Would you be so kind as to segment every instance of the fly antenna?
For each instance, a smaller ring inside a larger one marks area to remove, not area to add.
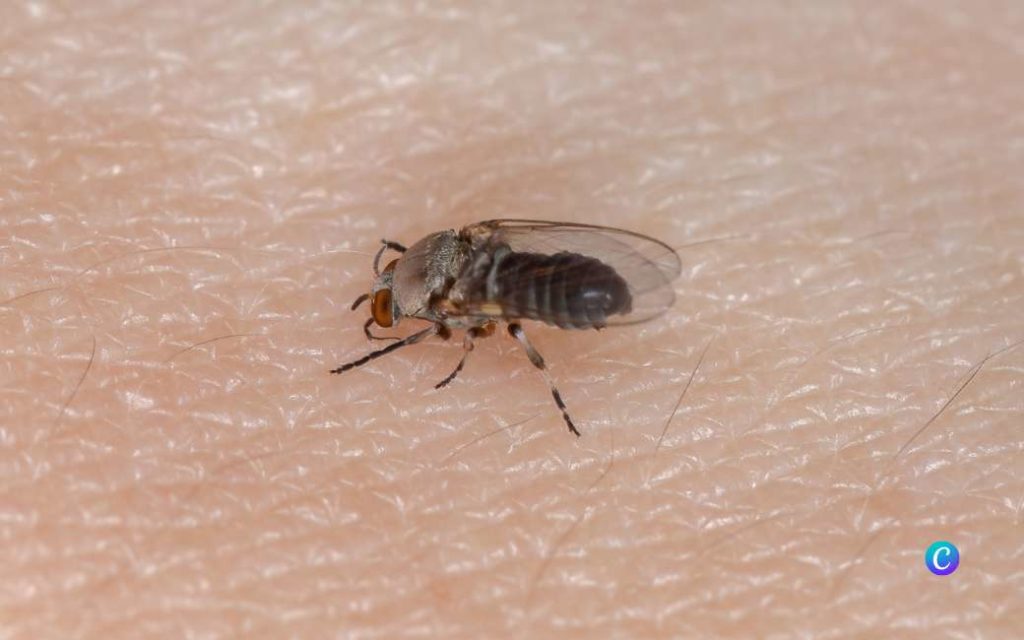
[[[363,302],[367,301],[370,297],[369,293],[365,293],[356,298],[356,299],[352,304],[350,308],[353,311],[357,309]]]

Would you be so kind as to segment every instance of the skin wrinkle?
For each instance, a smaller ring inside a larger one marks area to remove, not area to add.
[[[690,6],[652,0],[624,5],[565,2],[340,5],[310,2],[138,5],[105,0],[57,9],[46,3],[0,8],[0,36],[6,44],[0,155],[0,444],[1,634],[5,637],[564,637],[566,632],[599,637],[888,637],[900,634],[1012,637],[1023,583],[1021,440],[1020,348],[978,365],[1019,336],[1024,240],[1019,61],[1023,16],[1013,3],[895,2],[860,8],[807,2]],[[373,348],[349,304],[371,284],[370,263],[381,236],[409,243],[430,231],[503,216],[597,222],[649,233],[679,248],[685,265],[672,314],[649,324],[595,333],[526,326],[584,434],[578,442],[567,433],[544,385],[505,332],[478,343],[456,385],[432,391],[460,354],[462,337],[412,346],[338,378],[324,372]],[[964,565],[948,579],[927,574],[920,556],[938,538],[959,544]],[[714,336],[714,360],[686,392],[686,412],[670,417],[695,353]],[[87,334],[99,342],[88,365],[82,349]],[[652,456],[668,419],[672,434]]]

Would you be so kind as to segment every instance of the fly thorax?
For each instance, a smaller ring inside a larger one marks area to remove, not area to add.
[[[461,270],[466,258],[467,251],[455,232],[451,230],[430,234],[409,248],[396,265],[393,286],[398,305],[404,315],[420,317],[430,317],[430,303],[444,295]]]

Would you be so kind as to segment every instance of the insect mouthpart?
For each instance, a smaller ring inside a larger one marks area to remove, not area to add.
[[[599,329],[606,326],[634,324],[659,316],[672,306],[675,294],[670,284],[680,275],[681,263],[675,251],[662,241],[625,230],[590,225],[529,220],[492,220],[429,235],[407,249],[399,243],[384,240],[372,263],[376,279],[371,294],[360,295],[352,309],[370,299],[371,317],[363,327],[368,339],[389,339],[372,335],[369,329],[372,322],[387,328],[406,316],[431,322],[431,326],[373,352],[330,371],[335,375],[356,368],[388,353],[435,335],[448,340],[452,329],[464,329],[463,354],[456,368],[434,388],[446,386],[461,372],[476,339],[492,335],[499,320],[508,324],[508,333],[520,343],[531,363],[541,372],[570,432],[580,435],[546,367],[544,359],[528,339],[519,321],[527,318],[565,329]],[[380,257],[389,249],[403,254],[379,271]]]

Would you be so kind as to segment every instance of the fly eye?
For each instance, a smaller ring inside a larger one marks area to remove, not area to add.
[[[371,312],[375,323],[383,328],[391,327],[393,323],[392,306],[392,297],[390,289],[381,289],[374,294],[372,299]]]

